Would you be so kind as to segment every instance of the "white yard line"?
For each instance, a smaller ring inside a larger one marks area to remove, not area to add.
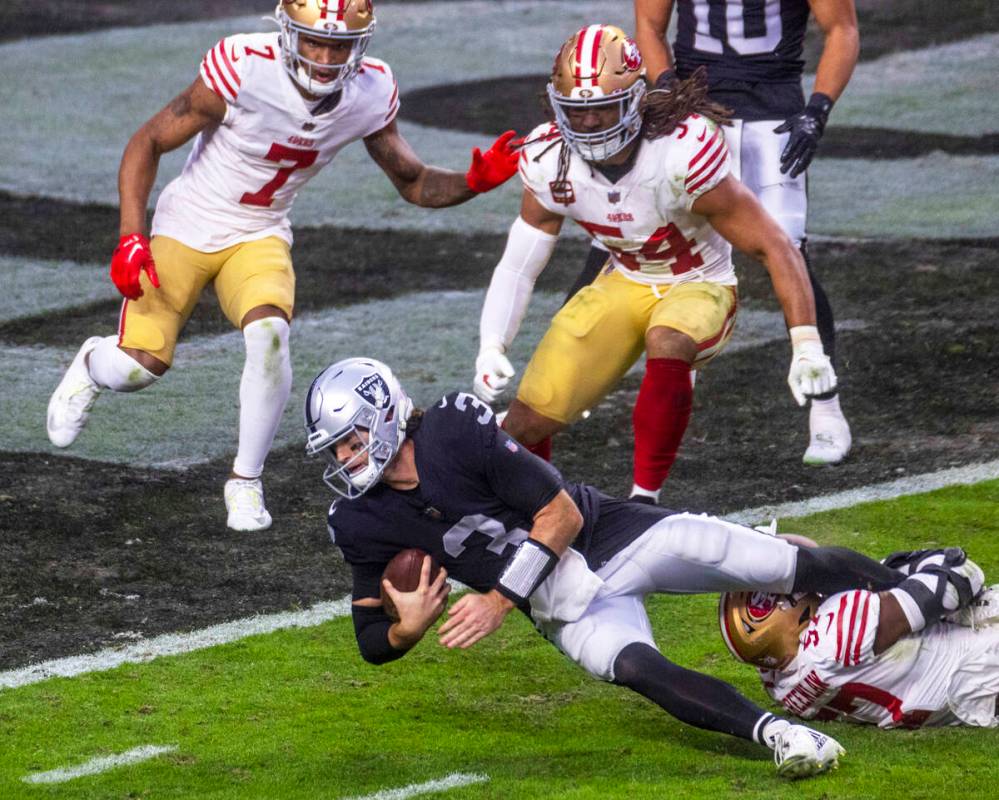
[[[339,600],[317,604],[306,610],[249,617],[187,633],[167,634],[119,648],[108,649],[94,653],[51,660],[0,673],[0,690],[29,685],[55,677],[70,677],[91,672],[106,671],[128,663],[143,663],[162,656],[175,655],[228,643],[247,637],[293,627],[311,627],[350,613],[350,598],[346,597]],[[931,491],[949,486],[969,484],[999,478],[999,460],[881,483],[797,502],[751,508],[724,515],[726,519],[746,524],[764,522],[772,518],[793,517],[851,507],[860,503],[884,500]]]
[[[441,779],[434,780],[419,784],[412,784],[400,788],[383,790],[369,795],[344,798],[344,800],[402,800],[424,794],[439,792],[470,785],[488,782],[490,778],[486,775],[473,773],[452,773]]]
[[[116,755],[98,757],[73,767],[65,767],[43,772],[32,773],[23,777],[22,781],[26,783],[39,784],[61,783],[81,777],[102,773],[123,766],[137,763],[154,758],[159,755],[178,750],[176,745],[162,746],[149,745],[138,747]]]

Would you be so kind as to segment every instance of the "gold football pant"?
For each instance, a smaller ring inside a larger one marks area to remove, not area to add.
[[[594,282],[577,293],[556,315],[526,368],[518,390],[517,398],[539,414],[565,424],[573,423],[585,410],[593,407],[616,385],[645,349],[645,334],[652,327],[663,326],[686,334],[697,343],[698,351],[693,368],[700,368],[721,351],[731,337],[737,312],[737,287],[708,282],[691,282],[674,285],[652,286],[636,282],[614,270],[599,276]]]
[[[291,318],[294,304],[295,279],[288,244],[280,238],[270,237],[237,244],[217,252],[205,253],[191,248],[172,238],[156,235],[150,243],[160,283],[159,289],[153,287],[144,271],[140,276],[143,295],[136,301],[124,300],[119,323],[119,346],[141,350],[170,365],[172,361],[178,335],[190,316],[205,286],[212,281],[222,310],[233,326],[239,328],[243,318],[251,309],[264,305],[275,305]]]

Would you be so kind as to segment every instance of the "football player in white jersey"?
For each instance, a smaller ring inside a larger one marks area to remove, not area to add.
[[[838,593],[823,599],[814,594],[793,596],[754,592],[722,594],[719,610],[721,632],[731,652],[740,660],[757,666],[766,691],[789,712],[805,719],[841,719],[885,728],[960,725],[999,727],[999,584],[980,593],[976,600],[957,612],[958,604],[983,586],[982,571],[957,548],[895,554],[884,562],[910,576],[893,590],[878,592],[859,590]],[[941,574],[948,577],[947,589],[937,596],[936,585]]]
[[[788,382],[797,401],[833,389],[837,378],[817,336],[813,298],[802,256],[774,219],[732,174],[719,107],[706,99],[706,87],[697,75],[671,92],[646,92],[642,59],[634,42],[613,25],[590,25],[570,37],[557,54],[548,93],[557,124],[540,126],[527,137],[518,168],[524,185],[522,205],[492,279],[481,316],[481,340],[474,381],[475,394],[490,403],[497,400],[515,372],[505,353],[517,332],[538,275],[547,264],[566,216],[574,221],[611,253],[606,269],[558,312],[528,365],[504,422],[505,430],[542,457],[550,457],[550,436],[599,402],[645,350],[646,369],[633,414],[635,443],[633,498],[656,503],[689,420],[692,398],[691,370],[702,367],[725,346],[731,335],[738,306],[730,244],[758,258],[768,270],[794,345]]]
[[[395,120],[399,108],[398,87],[387,63],[364,55],[376,24],[371,0],[282,0],[275,9],[278,32],[229,36],[216,44],[203,58],[198,79],[132,135],[119,167],[120,241],[111,261],[111,277],[124,297],[117,336],[87,338],[49,402],[47,424],[49,439],[58,447],[68,447],[78,436],[101,389],[129,392],[147,387],[164,374],[172,363],[177,337],[205,286],[212,282],[224,314],[245,335],[246,359],[241,381],[238,452],[224,494],[230,529],[250,531],[271,525],[260,478],[293,382],[287,337],[295,299],[288,212],[301,186],[348,144],[359,139],[405,200],[427,208],[459,204],[502,183],[516,171],[516,152],[508,131],[484,155],[476,148],[466,174],[424,165],[399,132]],[[147,240],[145,214],[160,155],[179,147],[194,137],[196,142],[181,174],[161,192]]]
[[[815,153],[831,108],[847,86],[859,55],[859,34],[854,0],[770,0],[753,4],[741,0],[634,0],[637,42],[648,67],[648,78],[664,89],[703,66],[707,73],[710,97],[733,111],[733,125],[729,137],[735,175],[739,176],[800,249],[808,265],[806,171]],[[806,465],[838,464],[849,452],[852,442],[850,427],[840,407],[837,390],[812,396],[809,415],[809,443],[803,458]],[[810,14],[814,17],[824,40],[813,90],[807,104],[802,91],[803,43]],[[835,334],[833,309],[811,265],[808,271],[816,302],[817,324],[825,352],[835,361]],[[664,39],[675,6],[677,10],[676,36],[671,52]]]

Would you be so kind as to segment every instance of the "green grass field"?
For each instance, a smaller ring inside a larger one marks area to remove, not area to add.
[[[837,723],[821,726],[844,744],[848,752],[838,772],[792,785],[778,780],[767,753],[755,745],[685,727],[636,695],[590,679],[532,631],[520,616],[469,652],[447,652],[428,639],[401,661],[379,668],[365,664],[357,653],[349,619],[339,619],[316,628],[260,636],[200,652],[71,679],[58,679],[0,693],[0,798],[293,798],[400,797],[385,790],[441,779],[455,772],[489,777],[447,792],[449,798],[732,798],[938,798],[960,787],[962,798],[994,797],[996,731],[953,729],[885,732]],[[960,543],[994,579],[999,573],[999,480],[781,522],[781,531],[809,533],[823,543],[850,544],[878,556],[897,549]],[[661,646],[674,660],[733,682],[759,702],[767,704],[753,672],[729,658],[716,631],[714,597],[653,597],[649,604]],[[177,750],[146,762],[59,784],[28,785],[23,777],[146,745],[175,746]]]

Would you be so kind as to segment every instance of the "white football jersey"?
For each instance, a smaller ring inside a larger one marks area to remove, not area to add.
[[[859,590],[836,594],[825,600],[799,639],[798,657],[783,670],[759,670],[767,692],[790,712],[804,718],[832,719],[843,718],[884,728],[932,726],[960,724],[995,725],[996,694],[999,690],[999,626],[977,630],[941,622],[916,635],[907,636],[879,655],[872,653],[880,614],[880,597],[875,593]]]
[[[648,284],[670,284],[699,279],[733,286],[736,282],[729,243],[714,230],[703,217],[690,211],[694,201],[729,175],[730,159],[722,129],[704,117],[692,114],[669,135],[650,141],[642,138],[632,168],[616,182],[612,182],[572,150],[565,185],[556,185],[561,139],[555,124],[540,125],[527,138],[530,143],[523,151],[518,167],[523,183],[546,209],[574,220],[610,252],[615,267],[632,280]]]
[[[278,32],[234,35],[221,40],[204,56],[199,73],[207,86],[227,102],[224,121],[199,133],[182,172],[160,194],[153,221],[152,234],[172,237],[197,250],[214,252],[240,242],[276,235],[291,244],[292,236],[288,213],[299,189],[346,145],[380,130],[394,119],[399,109],[398,88],[387,63],[367,57],[358,73],[345,85],[340,101],[333,111],[312,115],[313,104],[303,98],[282,66]]]

